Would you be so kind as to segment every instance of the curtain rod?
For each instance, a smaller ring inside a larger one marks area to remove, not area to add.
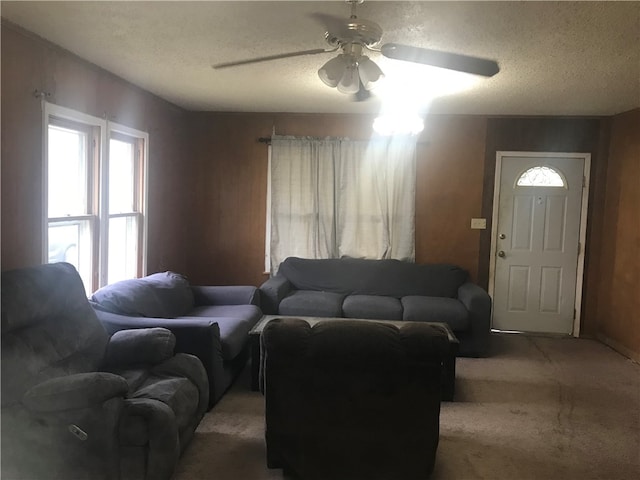
[[[271,138],[269,137],[260,137],[256,140],[260,143],[263,143],[269,145],[271,144]],[[431,142],[429,141],[417,141],[416,144],[423,145],[429,144]],[[309,137],[311,138],[315,138],[321,140],[327,137]]]
[[[271,137],[260,137],[256,140],[260,143],[271,144]],[[324,140],[332,137],[318,137],[308,136],[304,136],[300,138],[304,138],[316,140]]]
[[[324,140],[328,138],[338,138],[336,137],[326,137],[328,136],[323,137],[303,136],[299,138],[303,138],[317,140]],[[256,140],[260,143],[264,143],[269,144],[271,143],[271,137],[260,137]]]

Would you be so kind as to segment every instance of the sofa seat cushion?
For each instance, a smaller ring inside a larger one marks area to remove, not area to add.
[[[157,273],[141,278],[124,280],[102,287],[92,295],[91,301],[107,311],[123,315],[162,318],[173,318],[186,314],[194,305],[194,295],[186,278],[179,274],[170,271]]]
[[[246,304],[248,305],[205,305],[196,307],[190,310],[184,317],[206,317],[214,319],[218,317],[232,317],[245,318],[257,321],[263,316],[258,306]]]
[[[336,293],[319,291],[297,290],[283,299],[280,304],[278,313],[282,315],[297,316],[339,317],[342,317],[342,306],[345,295]]]
[[[218,324],[220,332],[220,339],[222,347],[222,353],[224,360],[232,360],[243,351],[248,341],[248,334],[251,329],[262,317],[262,312],[256,305],[212,305],[197,307],[191,310],[188,315],[180,318],[188,318],[192,317],[201,318],[210,318]]]
[[[454,332],[465,330],[469,327],[470,321],[468,312],[462,303],[456,299],[439,297],[417,296],[404,296],[401,300],[404,311],[403,316],[403,320],[407,321],[446,322]]]
[[[376,295],[351,295],[346,297],[343,303],[342,308],[344,316],[348,318],[402,320],[403,311],[402,304],[398,298]]]

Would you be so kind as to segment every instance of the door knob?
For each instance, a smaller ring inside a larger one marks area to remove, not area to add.
[[[503,233],[502,232],[499,236],[500,239],[505,239],[506,237],[507,236]]]
[[[497,255],[502,258],[506,258],[504,257],[506,256],[504,251],[500,250],[501,251],[498,251]]]

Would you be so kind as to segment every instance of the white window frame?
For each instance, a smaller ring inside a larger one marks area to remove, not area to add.
[[[140,219],[140,228],[142,229],[139,247],[140,264],[141,274],[146,276],[147,268],[147,253],[148,217],[147,213],[148,197],[148,149],[149,137],[147,133],[113,122],[107,122],[107,132],[105,146],[106,154],[100,168],[100,189],[102,193],[100,197],[100,237],[99,286],[107,285],[108,271],[108,242],[109,234],[108,227],[110,218],[115,217],[108,212],[109,201],[108,197],[109,147],[109,142],[112,133],[120,134],[137,139],[142,143],[141,150],[137,152],[138,156],[137,162],[141,162],[138,166],[142,173],[140,180],[141,184],[139,195],[137,202],[139,207],[137,212]],[[128,215],[119,215],[114,216],[130,216]]]
[[[139,161],[141,170],[139,208],[141,235],[138,254],[140,265],[141,275],[146,275],[147,269],[148,221],[148,151],[149,137],[148,133],[51,103],[43,101],[43,133],[42,152],[43,164],[42,187],[43,214],[42,245],[42,263],[48,263],[48,235],[49,227],[48,204],[48,139],[48,128],[52,118],[84,125],[98,130],[97,136],[99,144],[97,150],[94,154],[97,165],[92,165],[93,171],[98,173],[93,190],[87,194],[98,200],[89,214],[94,220],[94,236],[92,248],[98,248],[98,258],[93,260],[91,285],[85,287],[88,292],[105,285],[107,281],[109,217],[108,212],[108,176],[109,142],[112,132],[132,137],[141,141],[142,145]],[[75,217],[69,217],[71,222]]]
[[[268,148],[267,177],[267,185],[266,208],[266,221],[265,244],[265,257],[264,274],[271,274],[271,257],[270,253],[271,249],[271,179],[272,146],[269,143]]]

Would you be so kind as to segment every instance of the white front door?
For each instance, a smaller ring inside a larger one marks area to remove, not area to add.
[[[578,334],[574,329],[576,314],[576,288],[582,275],[580,241],[585,219],[581,217],[583,209],[583,190],[588,169],[589,158],[587,154],[552,154],[509,152],[498,152],[496,178],[492,247],[493,275],[490,287],[493,298],[493,311],[492,328],[501,330],[569,334]]]

